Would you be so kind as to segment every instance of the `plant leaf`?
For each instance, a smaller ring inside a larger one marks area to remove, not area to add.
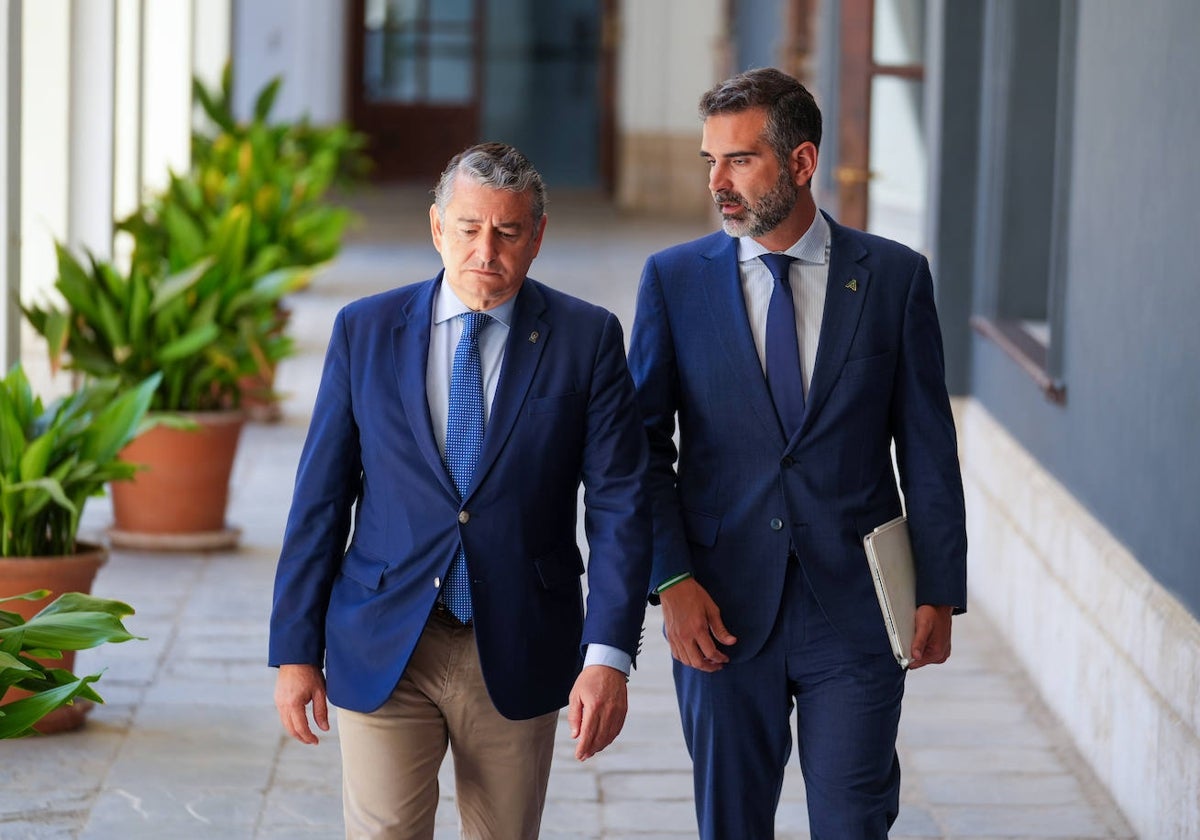
[[[157,313],[165,306],[193,287],[200,279],[211,264],[211,259],[205,258],[164,279],[155,289],[150,308],[151,313]]]
[[[30,733],[34,724],[50,712],[70,702],[85,691],[90,683],[96,682],[101,674],[94,674],[80,678],[73,682],[5,705],[0,720],[0,739],[8,739],[22,736]]]
[[[99,411],[84,433],[80,456],[85,460],[105,464],[115,459],[121,449],[133,439],[162,379],[161,373],[156,373],[132,389],[122,392]]]

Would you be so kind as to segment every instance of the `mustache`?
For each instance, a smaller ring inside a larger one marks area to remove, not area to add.
[[[716,205],[729,204],[737,204],[746,207],[747,205],[744,199],[740,194],[730,191],[719,191],[713,194],[713,200]]]

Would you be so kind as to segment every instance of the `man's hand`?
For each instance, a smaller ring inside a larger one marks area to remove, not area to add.
[[[701,585],[693,578],[688,578],[664,590],[660,595],[666,635],[673,657],[684,664],[705,672],[719,671],[729,660],[727,655],[717,648],[716,642],[726,645],[733,645],[737,640],[726,628],[721,620],[719,608]]]
[[[943,663],[949,658],[951,651],[951,630],[953,607],[948,605],[942,606],[920,605],[916,611],[914,637],[911,651],[912,661],[909,666],[910,670],[922,667],[926,665]]]
[[[574,685],[569,698],[568,718],[572,738],[577,740],[576,757],[579,761],[584,761],[607,747],[617,736],[623,727],[628,708],[626,677],[620,670],[604,665],[591,665],[583,669]]]
[[[317,666],[298,664],[286,664],[279,667],[275,692],[275,703],[284,727],[292,737],[305,744],[316,744],[320,741],[310,728],[306,709],[310,702],[314,719],[321,731],[329,731],[328,712],[324,676]]]

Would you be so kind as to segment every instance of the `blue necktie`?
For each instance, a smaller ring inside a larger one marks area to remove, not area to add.
[[[480,455],[484,431],[484,395],[478,337],[480,332],[493,318],[477,311],[462,314],[463,329],[454,357],[451,370],[446,440],[446,464],[461,499],[469,486]],[[461,622],[469,622],[473,614],[469,579],[464,550],[461,543],[450,568],[442,595],[444,603]]]
[[[782,253],[767,253],[759,256],[776,281],[768,306],[766,329],[766,375],[769,388],[785,437],[789,438],[800,426],[804,413],[804,399],[795,311],[788,275],[790,265],[794,258]]]

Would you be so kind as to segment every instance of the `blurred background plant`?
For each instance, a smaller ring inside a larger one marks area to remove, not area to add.
[[[92,378],[117,377],[128,388],[156,373],[162,373],[150,407],[158,411],[205,411],[235,408],[240,404],[242,376],[256,368],[246,342],[257,338],[281,297],[301,284],[297,269],[279,269],[246,282],[243,274],[220,269],[223,264],[235,266],[247,225],[244,212],[233,212],[215,233],[207,256],[170,275],[165,263],[134,262],[128,271],[89,256],[86,263],[80,262],[65,246],[57,244],[58,274],[54,285],[64,301],[23,306],[23,312],[33,327],[46,338],[52,371],[65,368]]]
[[[0,384],[0,557],[68,556],[75,552],[79,523],[87,498],[102,495],[105,483],[132,478],[137,466],[119,459],[120,450],[144,429],[145,416],[162,375],[156,373],[128,389],[117,376],[91,381],[45,408],[33,391],[22,367],[14,364]]]
[[[227,64],[219,85],[211,89],[194,79],[193,96],[206,120],[191,135],[192,166],[185,174],[172,173],[166,190],[149,198],[135,213],[118,222],[117,228],[133,236],[133,267],[151,277],[165,265],[169,273],[180,272],[202,260],[212,260],[196,291],[218,284],[231,296],[254,289],[255,307],[239,312],[231,348],[243,387],[271,393],[276,365],[293,352],[284,296],[307,285],[314,270],[337,255],[352,212],[330,201],[331,189],[352,186],[366,173],[369,162],[363,151],[366,137],[342,125],[315,127],[307,121],[274,122],[269,118],[283,80],[276,77],[257,94],[251,120],[239,122],[233,114],[231,70]],[[274,275],[273,282],[260,284],[261,277]],[[268,288],[275,294],[274,300],[263,294]]]

